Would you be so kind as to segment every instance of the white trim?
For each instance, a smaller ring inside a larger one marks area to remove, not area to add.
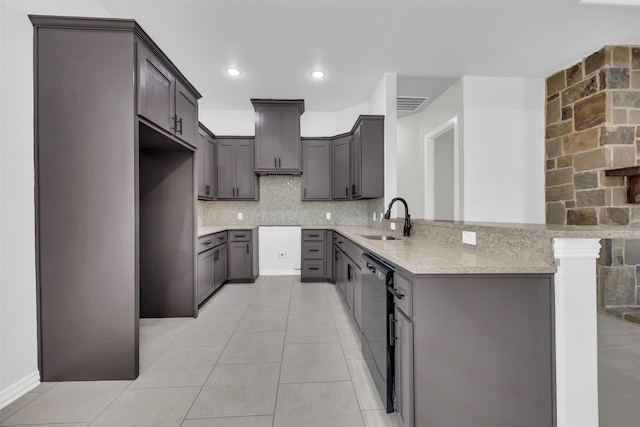
[[[268,276],[283,275],[299,275],[301,274],[300,270],[260,270],[260,275]]]
[[[556,400],[557,410],[557,426],[598,427],[598,376],[597,353],[597,319],[596,260],[599,255],[599,239],[577,239],[555,238],[553,244],[557,270],[554,282],[555,316]]]
[[[39,371],[35,371],[30,374],[6,388],[0,392],[0,410],[28,392],[32,390],[40,384],[40,376]]]
[[[425,218],[430,219],[434,219],[434,200],[435,194],[434,183],[435,179],[434,174],[434,144],[437,137],[453,129],[454,153],[454,221],[461,221],[463,218],[461,198],[462,194],[461,187],[462,183],[461,170],[462,172],[461,161],[462,157],[460,148],[458,125],[458,117],[454,116],[424,136],[424,164],[425,174],[424,178],[425,182],[425,204],[424,206]]]

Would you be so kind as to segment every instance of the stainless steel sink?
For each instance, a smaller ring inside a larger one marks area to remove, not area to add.
[[[363,235],[362,237],[372,240],[402,240],[393,236],[385,235]]]

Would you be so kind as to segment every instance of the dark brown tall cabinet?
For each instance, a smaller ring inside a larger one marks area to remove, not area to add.
[[[284,100],[262,99],[251,99],[256,112],[255,139],[255,172],[261,174],[275,172],[294,174],[300,174],[301,166],[300,127],[300,117],[304,112],[304,100]]]
[[[197,142],[197,100],[201,96],[134,20],[30,16],[34,29],[35,160],[36,234],[39,351],[39,367],[43,381],[134,379],[138,374],[138,329],[140,317],[194,316],[196,312],[196,246],[194,152]]]

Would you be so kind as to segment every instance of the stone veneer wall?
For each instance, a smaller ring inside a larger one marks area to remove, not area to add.
[[[580,62],[547,78],[546,127],[546,217],[549,224],[588,225],[640,226],[640,206],[627,204],[627,189],[624,177],[605,177],[605,169],[626,167],[640,164],[640,64],[640,47],[622,46],[606,46]],[[640,240],[603,240],[601,254],[598,263],[598,298],[600,307],[632,305],[640,304]]]
[[[373,221],[373,212],[378,220],[384,209],[384,199],[357,200],[351,201],[301,201],[301,178],[290,176],[261,176],[259,185],[260,201],[198,201],[198,225],[240,225],[244,224],[267,225],[343,225],[366,226],[380,228],[381,224],[380,220]],[[243,220],[237,220],[237,212],[243,212]],[[326,220],[325,213],[331,211],[331,220]]]

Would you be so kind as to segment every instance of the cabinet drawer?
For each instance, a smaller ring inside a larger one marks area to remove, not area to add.
[[[324,230],[302,230],[302,237],[303,241],[324,241],[324,234],[325,236]]]
[[[302,259],[324,259],[324,242],[303,242],[302,247]]]
[[[206,235],[208,236],[199,237],[197,242],[197,250],[198,254],[199,254],[205,251],[214,247],[215,246],[214,241],[214,235]]]
[[[233,230],[228,232],[229,234],[229,241],[235,242],[242,241],[251,241],[251,230]]]
[[[324,262],[321,260],[302,260],[302,269],[301,274],[303,278],[324,278]]]
[[[225,231],[226,232],[222,232],[214,234],[214,245],[217,246],[227,242],[228,238],[227,232]]]
[[[396,273],[394,276],[394,287],[397,291],[398,295],[399,294],[405,295],[400,299],[394,296],[394,302],[396,307],[397,307],[405,314],[409,317],[412,317],[413,286],[411,281],[400,275]]]

